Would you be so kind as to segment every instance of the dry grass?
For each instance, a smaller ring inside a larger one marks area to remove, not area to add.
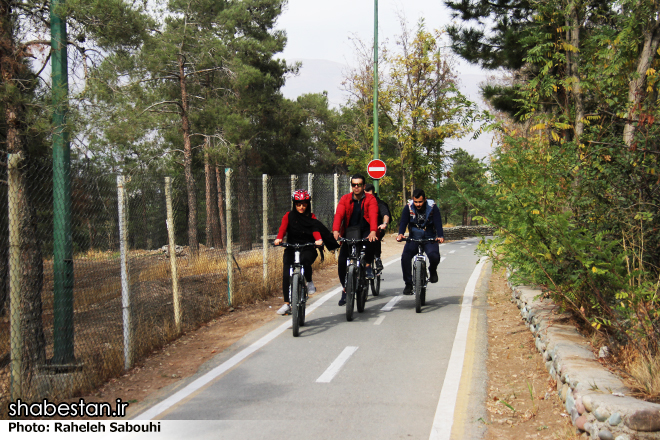
[[[636,355],[627,365],[627,371],[630,376],[628,379],[628,384],[638,396],[650,401],[660,402],[660,356],[646,353]]]
[[[576,429],[572,424],[568,423],[567,422],[567,426],[558,431],[553,434],[553,440],[579,440],[584,438],[577,434]]]
[[[592,348],[594,355],[598,358],[600,347],[607,346],[610,352],[609,356],[601,360],[602,364],[608,368],[615,374],[621,377],[636,397],[647,401],[660,402],[660,355],[651,353],[647,348],[632,344],[625,345],[619,344],[613,344],[611,339],[608,339],[606,335],[576,321],[571,322],[584,334]]]
[[[75,346],[76,359],[83,367],[81,371],[56,377],[38,373],[26,391],[35,397],[62,398],[90,390],[109,378],[124,374],[121,295],[120,264],[116,254],[105,252],[91,252],[74,261],[75,284],[74,288]],[[161,253],[157,252],[130,251],[129,268],[134,336],[134,358],[135,362],[180,336],[174,323],[170,260]],[[227,292],[227,265],[226,254],[220,250],[203,249],[197,257],[184,256],[177,259],[182,315],[182,332],[188,332],[230,310]],[[254,303],[281,293],[282,249],[270,249],[268,257],[268,275],[265,283],[263,275],[263,255],[260,249],[235,254],[236,262],[233,273],[234,283],[231,308]],[[52,356],[53,288],[52,260],[44,263],[43,316],[47,342],[47,359]],[[9,320],[5,317],[0,320],[0,355],[9,351]],[[4,406],[8,394],[9,366],[0,369],[0,406]],[[333,253],[326,252],[323,264],[319,258],[313,267],[318,268],[337,263]]]

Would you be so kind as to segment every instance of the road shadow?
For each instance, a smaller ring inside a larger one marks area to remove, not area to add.
[[[316,335],[324,332],[332,327],[343,323],[351,325],[355,322],[376,320],[382,312],[381,310],[392,298],[401,294],[402,289],[392,289],[387,291],[381,290],[380,295],[376,297],[372,296],[371,290],[366,302],[364,312],[360,313],[357,310],[357,306],[354,306],[353,321],[349,323],[346,319],[345,306],[336,306],[338,313],[332,315],[316,317],[307,315],[304,327],[300,327],[299,337],[307,337]]]
[[[430,313],[440,309],[449,305],[460,305],[462,301],[463,297],[461,296],[448,296],[444,297],[441,297],[429,299],[427,296],[426,304],[422,308],[421,313]],[[412,298],[412,301],[399,301],[395,307],[401,309],[415,309],[414,295],[405,297],[408,298]]]
[[[347,323],[345,313],[315,318],[306,317],[305,326],[300,327],[299,338],[311,337],[322,333],[333,327],[342,323]]]

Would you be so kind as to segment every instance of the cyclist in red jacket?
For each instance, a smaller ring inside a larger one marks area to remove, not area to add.
[[[378,240],[377,236],[378,224],[378,204],[376,198],[372,195],[364,192],[365,178],[361,174],[356,174],[351,177],[352,192],[341,197],[336,210],[332,228],[335,240],[341,237],[352,239],[366,238],[371,242]],[[344,289],[339,304],[341,306],[345,305],[346,294],[345,289],[345,284],[347,261],[349,250],[347,244],[342,244],[339,255],[338,266],[338,273],[340,281]],[[374,279],[373,270],[371,266],[373,259],[373,248],[369,243],[365,248],[365,260],[370,263],[365,264],[365,271],[367,279]]]
[[[274,244],[279,245],[286,234],[288,243],[301,244],[314,242],[318,246],[323,244],[322,238],[315,215],[311,211],[311,196],[307,190],[295,190],[292,196],[293,205],[292,210],[284,215]],[[283,315],[290,313],[291,309],[289,299],[290,267],[294,259],[294,248],[286,248],[283,257],[282,285],[284,304],[276,313]],[[303,266],[309,294],[315,293],[316,289],[312,281],[312,265],[318,256],[315,248],[304,248],[301,252],[301,261]]]

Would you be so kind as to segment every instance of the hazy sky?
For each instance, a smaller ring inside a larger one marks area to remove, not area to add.
[[[283,54],[284,59],[321,59],[349,64],[353,61],[352,47],[348,38],[354,35],[366,42],[372,41],[374,26],[374,0],[290,0],[278,22],[278,28],[287,30],[288,42]],[[423,16],[427,30],[441,29],[452,22],[448,11],[441,0],[397,0],[378,0],[379,16],[379,44],[387,39],[394,45],[395,36],[400,33],[399,14],[404,14],[411,29],[415,28],[418,21]],[[479,68],[463,63],[460,67],[461,73],[481,73]]]
[[[286,30],[288,41],[282,56],[287,61],[303,60],[303,66],[298,77],[289,77],[282,93],[287,97],[294,100],[300,93],[318,93],[326,89],[331,106],[337,107],[345,102],[345,94],[340,90],[344,67],[332,64],[340,62],[343,66],[354,64],[353,47],[348,37],[356,36],[369,45],[373,39],[374,25],[374,0],[290,0],[277,24],[277,28]],[[424,18],[426,30],[440,29],[451,23],[450,12],[445,8],[442,0],[385,0],[379,0],[379,46],[388,40],[388,46],[394,48],[395,39],[401,30],[399,17],[403,14],[411,30],[415,29],[420,18]],[[472,100],[479,100],[478,83],[486,79],[486,72],[457,58],[457,69],[462,91]],[[476,140],[463,139],[447,141],[450,148],[461,147],[478,158],[486,157],[491,150],[491,136],[487,134]],[[326,60],[320,62],[310,60]]]

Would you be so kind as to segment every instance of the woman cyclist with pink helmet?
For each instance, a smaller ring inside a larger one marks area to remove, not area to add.
[[[288,243],[295,244],[314,243],[319,246],[323,244],[318,220],[312,212],[311,203],[311,197],[308,191],[303,189],[298,189],[292,193],[292,210],[284,214],[274,245],[280,245],[286,234]],[[294,248],[285,248],[283,258],[282,288],[284,304],[276,313],[283,315],[290,313],[291,309],[289,298],[289,290],[290,276],[289,269],[294,259]],[[301,252],[301,260],[303,267],[309,295],[317,291],[312,281],[312,265],[318,256],[315,248],[304,248]]]

